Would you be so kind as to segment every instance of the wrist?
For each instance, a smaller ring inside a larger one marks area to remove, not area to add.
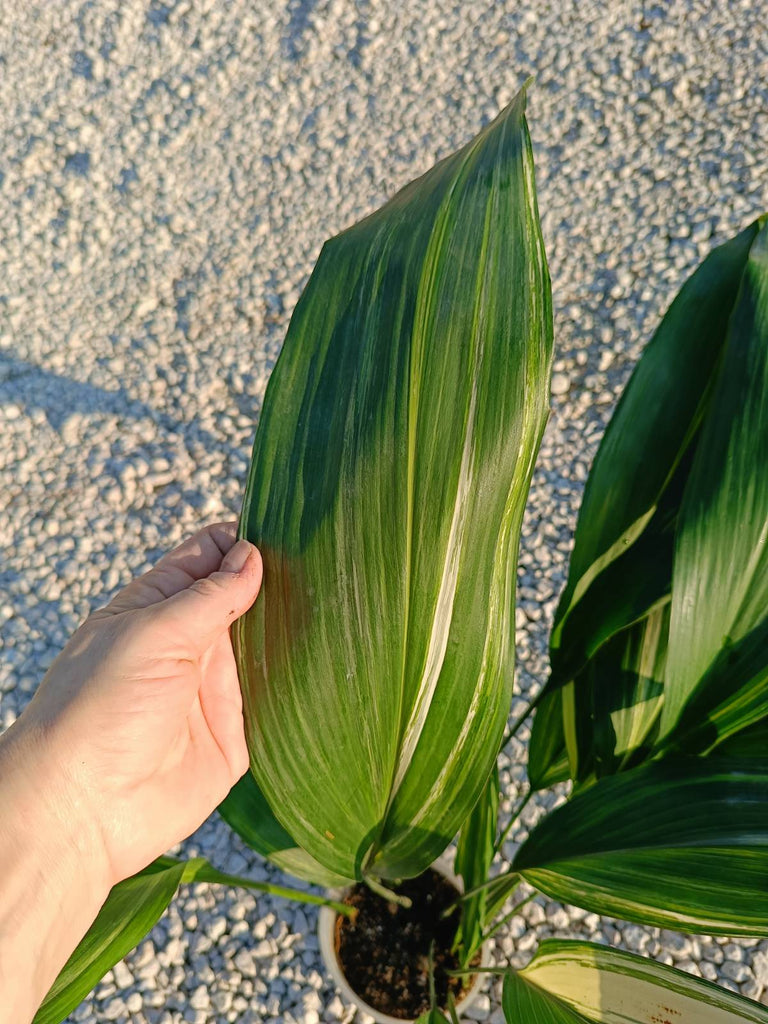
[[[0,991],[4,992],[3,1012],[13,1012],[7,1019],[20,1022],[30,1018],[72,951],[88,929],[107,896],[111,883],[108,861],[101,846],[98,832],[87,820],[84,804],[54,743],[45,740],[20,719],[0,740],[0,862],[3,866],[0,905]],[[9,992],[17,997],[8,1007],[4,995]]]
[[[60,882],[62,875],[70,879],[73,867],[79,866],[79,873],[91,878],[91,887],[103,893],[102,903],[114,881],[102,834],[87,798],[87,788],[78,782],[77,755],[67,749],[52,732],[42,730],[23,716],[0,738],[0,806],[4,812],[0,818],[0,835],[13,846],[26,849],[45,867],[48,877]]]

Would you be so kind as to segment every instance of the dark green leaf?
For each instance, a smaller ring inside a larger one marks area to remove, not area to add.
[[[696,431],[702,415],[711,378],[719,362],[730,312],[735,300],[750,247],[759,229],[756,222],[729,242],[714,250],[685,284],[670,307],[632,375],[603,438],[588,479],[578,521],[567,586],[560,601],[552,636],[553,653],[559,649],[566,618],[602,572],[637,541],[655,514],[661,498]]]
[[[768,815],[766,811],[768,763],[692,758],[687,760],[655,762],[599,781],[545,818],[517,853],[513,866],[530,883],[554,898],[601,914],[689,931],[734,935],[763,935],[768,921]]]
[[[241,519],[241,532],[260,546],[265,564],[261,596],[234,629],[253,773],[279,821],[303,848],[328,869],[343,876],[392,879],[421,873],[445,847],[475,805],[495,761],[508,713],[513,675],[514,593],[520,522],[547,409],[552,334],[550,289],[535,200],[532,157],[521,94],[479,137],[396,195],[385,207],[326,244],[296,310],[265,397]]]
[[[722,366],[709,406],[681,509],[676,540],[668,662],[661,725],[662,738],[674,728],[690,696],[705,688],[709,704],[715,701],[717,728],[726,736],[730,727],[743,727],[768,712],[764,681],[768,666],[768,654],[764,654],[760,673],[760,650],[765,651],[768,608],[768,222],[752,243],[729,328]],[[738,663],[734,677],[729,679],[731,654]],[[719,659],[713,680],[706,674]],[[721,701],[723,683],[727,689]]]
[[[716,748],[717,755],[723,757],[762,760],[768,763],[768,716],[753,725],[731,736]]]
[[[669,625],[669,603],[654,609],[647,618],[612,637],[592,658],[575,679],[570,692],[579,696],[570,718],[574,731],[570,773],[575,780],[584,781],[591,776],[600,777],[625,769],[636,761],[640,752],[647,758],[652,748],[649,739],[660,714],[663,698],[663,683]]]
[[[464,890],[468,892],[488,880],[493,859],[497,827],[499,792],[498,770],[495,766],[492,774],[475,807],[460,829],[454,866],[456,872],[463,880]],[[483,889],[462,902],[461,921],[456,943],[461,951],[463,967],[467,964],[481,944],[487,909],[487,891]]]

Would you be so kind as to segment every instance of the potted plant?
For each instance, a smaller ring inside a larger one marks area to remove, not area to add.
[[[331,905],[345,921],[334,927],[334,952],[343,951],[342,930],[359,925],[373,894],[404,935],[422,897],[435,908],[411,976],[420,978],[420,1002],[392,1008],[397,1019],[443,1020],[482,965],[482,945],[520,905],[523,883],[562,901],[632,921],[727,935],[763,934],[768,920],[768,816],[765,812],[768,732],[766,546],[768,515],[768,229],[759,221],[710,256],[681,291],[646,350],[609,426],[588,480],[566,586],[552,631],[552,674],[534,705],[504,734],[512,691],[514,585],[520,522],[547,409],[552,334],[549,280],[539,227],[523,92],[474,141],[397,194],[385,207],[327,243],[298,305],[265,398],[241,519],[241,533],[260,545],[265,567],[263,594],[234,628],[252,767],[220,808],[223,818],[255,849],[297,877],[354,894],[320,897],[222,875],[205,862],[163,859],[117,886],[36,1016],[37,1024],[60,1022],[110,966],[133,947],[157,920],[181,881],[224,881]],[[523,971],[489,967],[504,974],[503,1009],[508,1022],[768,1022],[768,1011],[748,1000],[641,957],[580,942],[548,942]],[[528,771],[531,793],[570,779],[571,797],[536,827],[506,872],[492,866],[513,820],[499,827],[496,759],[505,742],[535,710]],[[454,870],[464,887],[451,893],[425,873],[458,833]],[[435,933],[451,922],[441,948]]]

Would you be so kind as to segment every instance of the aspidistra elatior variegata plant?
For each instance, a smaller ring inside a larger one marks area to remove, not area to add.
[[[234,629],[253,775],[282,826],[322,867],[343,877],[391,879],[420,874],[446,846],[474,806],[495,764],[509,708],[513,673],[515,572],[521,519],[548,406],[552,337],[550,285],[539,225],[524,91],[473,140],[401,191],[381,209],[326,243],[294,314],[264,399],[239,531],[259,546],[265,563],[261,596]]]

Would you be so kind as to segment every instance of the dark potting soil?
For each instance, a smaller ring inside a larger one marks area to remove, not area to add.
[[[460,968],[459,959],[451,950],[458,923],[458,909],[444,920],[441,914],[457,899],[457,888],[431,868],[419,877],[404,881],[392,890],[412,899],[412,907],[407,909],[375,894],[365,884],[358,884],[343,901],[359,911],[355,918],[337,917],[335,943],[341,967],[350,985],[366,1003],[384,1013],[403,1019],[415,1018],[430,1008],[429,973],[429,954],[433,941],[434,973],[437,1005],[445,1009],[449,990],[457,1001],[471,982],[467,977],[451,977],[445,971]]]

